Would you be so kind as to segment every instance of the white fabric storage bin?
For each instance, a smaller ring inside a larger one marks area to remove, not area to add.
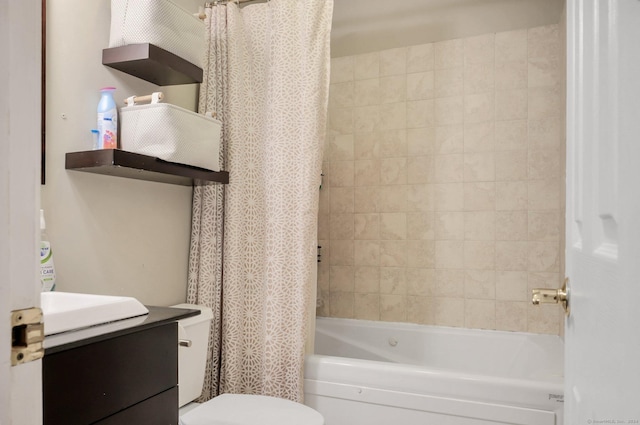
[[[150,43],[177,55],[201,68],[205,50],[205,32],[204,23],[187,11],[169,0],[111,0],[111,19],[109,47],[115,47],[132,44]]]
[[[190,165],[220,172],[219,156],[221,121],[169,104],[157,103],[156,104],[129,106],[120,109],[120,136],[121,146],[123,150],[156,157],[166,161]]]

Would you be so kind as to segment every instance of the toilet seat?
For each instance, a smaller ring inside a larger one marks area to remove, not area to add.
[[[304,405],[287,400],[268,396],[253,395],[223,394],[202,404],[196,408],[190,411],[180,418],[180,425],[324,425],[324,419],[320,413]]]

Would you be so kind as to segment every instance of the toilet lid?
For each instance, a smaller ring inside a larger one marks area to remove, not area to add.
[[[190,411],[180,418],[180,425],[324,425],[324,419],[320,413],[304,405],[287,400],[268,396],[224,394],[209,401]]]

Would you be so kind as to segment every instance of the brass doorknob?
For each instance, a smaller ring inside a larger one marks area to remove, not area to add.
[[[570,314],[569,297],[567,286],[569,278],[565,278],[563,285],[561,289],[549,289],[537,288],[532,290],[532,303],[537,306],[541,303],[548,303],[561,304],[567,316]]]

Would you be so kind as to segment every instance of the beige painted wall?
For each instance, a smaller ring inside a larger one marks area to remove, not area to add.
[[[561,256],[562,245],[564,150],[562,89],[563,85],[561,33],[558,24],[420,45],[332,59],[332,80],[329,105],[329,126],[323,168],[325,179],[321,193],[318,236],[324,252],[318,280],[322,305],[317,314],[326,316],[558,334],[560,330],[560,310],[556,305],[531,306],[530,297],[532,287],[557,287],[563,275]]]
[[[103,66],[101,62],[101,52],[108,44],[110,12],[110,0],[49,0],[47,15],[47,181],[41,193],[58,276],[57,290],[133,296],[150,305],[166,305],[185,301],[192,188],[69,171],[64,170],[64,156],[66,152],[90,149],[90,129],[94,128],[100,87],[115,85],[117,102],[132,94],[150,93],[158,88],[154,85]],[[164,89],[168,102],[195,109],[196,86]]]

